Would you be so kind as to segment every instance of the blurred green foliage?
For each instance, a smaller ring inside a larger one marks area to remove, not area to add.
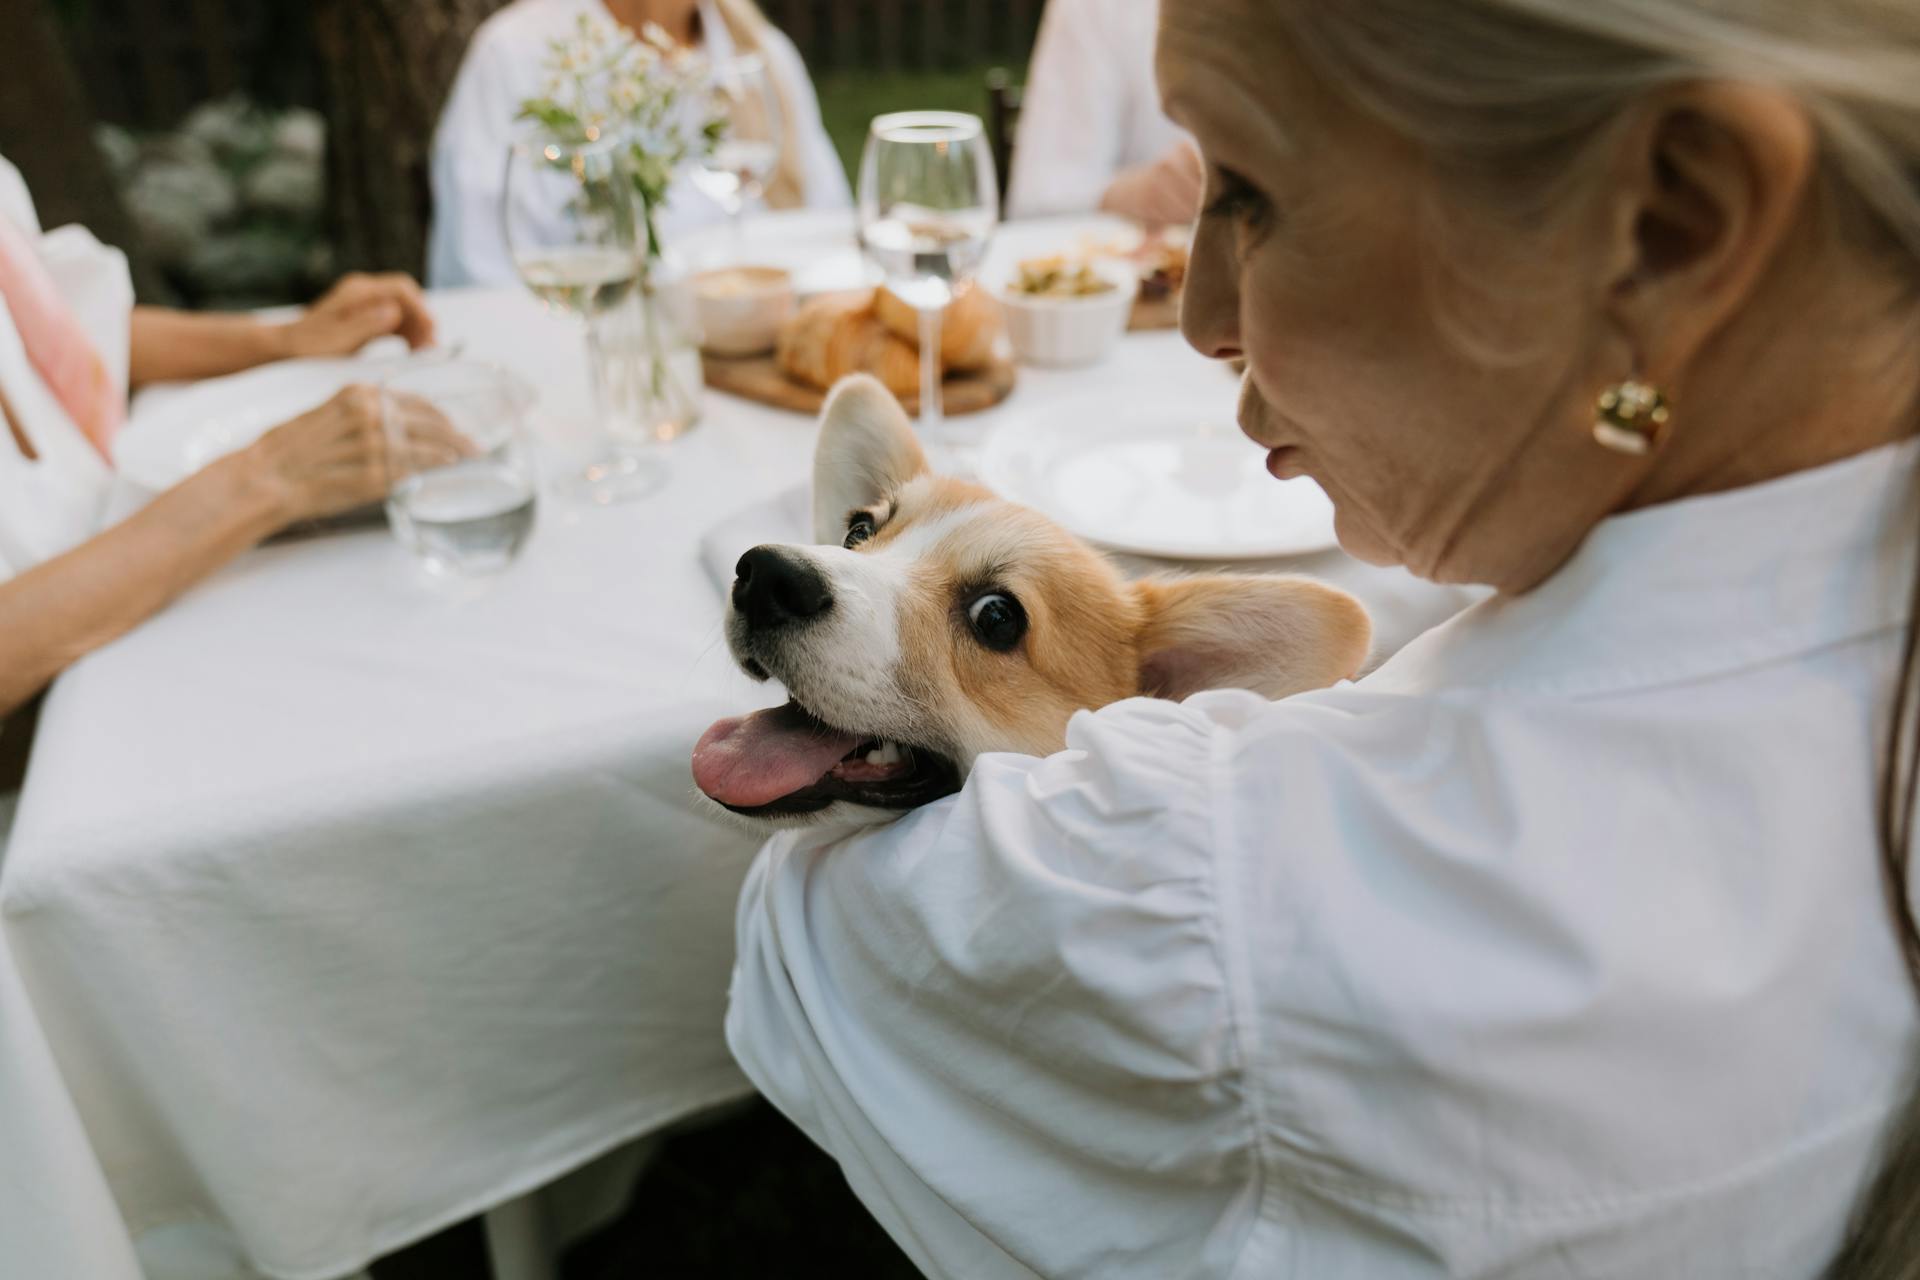
[[[950,71],[910,71],[896,72],[842,71],[820,74],[815,80],[824,125],[852,181],[856,183],[859,161],[872,117],[892,111],[927,109],[956,110],[985,116],[987,109],[986,77],[990,64],[973,68]]]

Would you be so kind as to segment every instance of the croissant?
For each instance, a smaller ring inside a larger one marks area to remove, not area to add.
[[[909,397],[918,391],[919,369],[917,348],[888,330],[875,314],[871,292],[823,295],[804,304],[779,332],[775,357],[780,370],[793,379],[825,391],[841,378],[858,371],[872,374],[897,396]]]
[[[985,290],[972,285],[963,285],[943,314],[941,333],[941,361],[946,372],[972,372],[990,364],[1001,327],[997,306]],[[873,309],[889,330],[918,349],[919,333],[919,313],[883,286],[876,291]]]

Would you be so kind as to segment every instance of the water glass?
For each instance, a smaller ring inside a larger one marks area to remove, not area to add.
[[[382,409],[394,481],[386,504],[391,529],[428,573],[438,576],[476,577],[497,573],[513,563],[533,528],[538,486],[525,426],[533,395],[526,383],[493,366],[473,361],[443,361],[409,366],[383,381]]]
[[[940,342],[941,318],[957,289],[972,278],[984,258],[997,221],[998,181],[982,123],[976,116],[942,110],[885,114],[873,120],[861,163],[857,194],[860,237],[865,254],[882,270],[889,289],[919,313],[921,374],[920,431],[931,443],[959,443],[948,436],[942,416]]]

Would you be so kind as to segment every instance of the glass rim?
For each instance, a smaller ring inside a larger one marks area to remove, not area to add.
[[[525,414],[537,400],[537,392],[526,378],[498,361],[464,356],[445,357],[417,354],[399,359],[397,367],[385,372],[377,383],[384,395],[399,392],[435,398],[426,385],[435,376],[465,377],[475,379],[472,383],[445,389],[439,393],[441,398],[462,399],[485,395],[505,395],[514,414]]]
[[[731,70],[735,71],[746,68],[762,71],[772,75],[766,56],[760,50],[737,50],[726,56],[708,59],[708,71],[716,75]]]
[[[984,135],[984,122],[975,114],[953,111],[918,110],[882,114],[871,121],[869,137],[891,141],[905,141],[893,135],[911,130],[926,142],[965,142]]]

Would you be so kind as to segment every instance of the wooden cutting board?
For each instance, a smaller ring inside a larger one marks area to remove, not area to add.
[[[1179,321],[1179,295],[1175,293],[1158,299],[1136,298],[1132,308],[1128,329],[1134,332],[1177,329]]]
[[[788,377],[778,368],[773,354],[735,359],[703,355],[704,380],[708,387],[778,408],[804,414],[817,414],[824,402],[825,393]],[[999,357],[985,369],[974,373],[950,375],[943,384],[942,408],[947,416],[961,416],[990,408],[1008,397],[1015,383],[1015,367],[1011,361]],[[918,413],[918,394],[900,398],[909,415]]]

